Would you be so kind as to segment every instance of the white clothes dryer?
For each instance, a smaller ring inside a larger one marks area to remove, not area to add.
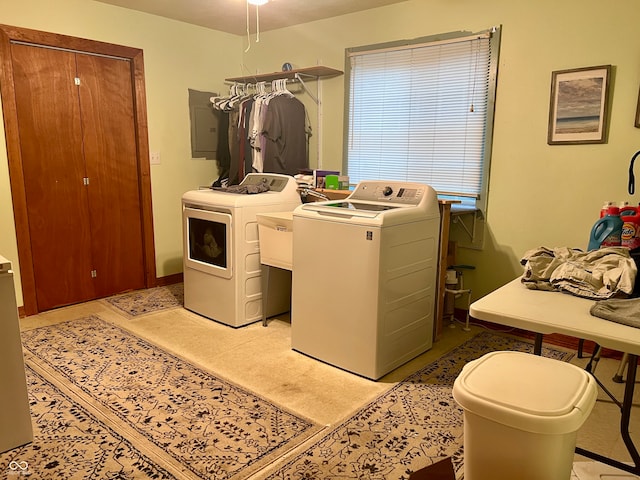
[[[296,180],[288,175],[265,173],[251,173],[246,176],[239,186],[228,189],[203,189],[186,192],[182,197],[183,227],[183,244],[184,306],[191,311],[233,327],[240,327],[262,319],[261,267],[256,213],[291,211],[301,204]],[[270,278],[270,290],[276,297],[270,299],[268,316],[290,311],[290,279],[288,272],[282,272],[278,278]],[[265,184],[269,189],[260,193],[235,193],[244,190],[248,192],[262,189]]]
[[[362,181],[345,200],[303,204],[293,211],[293,223],[292,349],[359,375],[375,380],[432,347],[436,292],[440,215],[436,193],[429,185],[390,181]]]

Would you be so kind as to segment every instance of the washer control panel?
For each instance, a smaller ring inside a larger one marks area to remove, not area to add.
[[[389,202],[408,205],[418,205],[422,200],[428,187],[427,185],[417,183],[386,181],[364,181],[359,183],[354,191],[349,198],[352,200],[358,200],[382,202]]]

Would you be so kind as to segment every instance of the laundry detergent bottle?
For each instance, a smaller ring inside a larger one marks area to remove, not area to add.
[[[608,201],[606,201],[601,209],[600,214],[600,218],[602,218],[607,215],[609,207],[614,205],[614,202]]]
[[[621,245],[630,249],[631,250],[640,247],[640,207],[630,206],[628,205],[620,209],[620,216],[623,222],[623,225],[621,239]]]
[[[598,220],[594,225],[591,231],[588,246],[589,251],[598,249],[602,247],[621,246],[622,242],[622,236],[623,222],[620,216],[620,212],[619,207],[613,206],[609,206],[606,215]]]

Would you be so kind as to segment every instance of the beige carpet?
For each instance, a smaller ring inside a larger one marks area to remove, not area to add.
[[[34,443],[0,456],[0,465],[8,466],[11,461],[26,462],[37,479],[167,478],[236,479],[245,478],[274,461],[322,428],[310,421],[291,413],[267,400],[195,366],[95,316],[22,332],[28,374],[29,390],[35,437]]]

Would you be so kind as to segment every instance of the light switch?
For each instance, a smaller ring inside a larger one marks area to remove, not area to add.
[[[160,156],[160,152],[150,152],[150,164],[153,165],[158,165],[161,163]]]

